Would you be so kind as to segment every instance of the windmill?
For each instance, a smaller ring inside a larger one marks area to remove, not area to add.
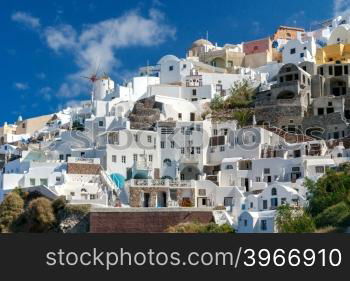
[[[92,86],[91,93],[91,101],[93,101],[94,92],[95,86],[94,86],[97,81],[101,80],[102,77],[98,77],[98,74],[100,66],[100,62],[98,62],[97,67],[95,69],[94,73],[89,76],[81,76],[82,78],[87,79],[89,80]]]

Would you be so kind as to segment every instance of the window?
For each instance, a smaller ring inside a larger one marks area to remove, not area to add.
[[[171,160],[167,158],[167,160],[166,158],[163,162],[164,166],[166,166],[171,167],[172,165],[172,164]]]
[[[324,115],[324,108],[318,108],[318,115]]]
[[[98,124],[99,127],[103,127],[104,126],[104,122],[103,121],[99,121]]]
[[[195,96],[196,96],[196,89],[193,89],[192,91],[192,95]]]
[[[173,66],[169,66],[169,71],[173,71],[174,67]]]
[[[317,166],[315,167],[316,173],[324,173],[325,171],[324,166]]]
[[[304,53],[300,53],[300,58],[303,58],[304,57]]]
[[[290,51],[290,54],[295,54],[296,53],[296,49],[294,48],[293,47]]]
[[[184,154],[185,150],[185,148],[183,147],[181,147],[181,154]]]
[[[264,174],[270,174],[270,169],[268,168],[264,168]]]
[[[276,198],[271,198],[271,208],[273,208],[273,209],[277,207],[278,205],[278,199]]]
[[[233,204],[233,197],[224,197],[224,206],[232,206]]]
[[[96,199],[96,195],[94,194],[90,194],[90,200],[95,200]]]
[[[60,182],[61,181],[61,177],[56,177],[56,182]]]
[[[201,148],[200,147],[196,147],[196,153],[199,154],[201,153]]]
[[[220,146],[220,151],[223,152],[225,151],[225,146]]]
[[[163,141],[161,141],[161,149],[164,149],[165,147],[165,142]]]
[[[247,227],[247,220],[245,218],[244,223],[244,227]]]
[[[250,202],[250,208],[252,209],[254,205],[253,202]]]
[[[178,113],[178,119],[181,120],[182,120],[182,113]]]
[[[153,162],[153,155],[149,155],[148,158],[149,162]]]
[[[171,141],[171,148],[174,148],[175,146],[175,142],[173,141]]]
[[[265,220],[261,220],[261,229],[262,231],[266,231],[267,229],[267,221]]]
[[[348,65],[345,65],[344,68],[344,74],[346,74],[347,76],[348,72]]]
[[[329,75],[333,75],[333,67],[331,66],[329,66]]]
[[[175,189],[170,189],[170,199],[173,201],[177,201],[177,190]]]
[[[213,130],[213,135],[216,136],[218,134],[218,130],[216,129]]]
[[[117,162],[117,156],[116,155],[112,155],[112,162],[115,163]]]
[[[136,162],[138,159],[138,155],[137,154],[133,154],[133,160]]]
[[[36,185],[36,181],[35,178],[31,178],[30,180],[30,184],[31,186],[35,186]]]
[[[152,136],[147,136],[147,140],[150,144],[152,141]]]
[[[324,75],[323,67],[320,67],[320,75]]]
[[[198,196],[206,196],[206,189],[198,189]]]
[[[124,156],[121,157],[122,163],[126,163],[126,156],[122,155]]]
[[[329,107],[328,109],[327,107],[327,114],[333,113],[334,112],[334,108],[333,107]]]
[[[277,196],[277,190],[274,186],[271,190],[271,196]]]
[[[233,165],[229,164],[230,165],[226,165],[226,170],[228,170],[233,169]]]
[[[64,160],[64,155],[62,154],[59,155],[59,160],[62,161]]]
[[[136,134],[135,133],[134,138],[135,142],[138,142],[138,135]]]
[[[245,204],[242,204],[241,209],[244,210],[245,210],[246,207]]]
[[[48,179],[46,178],[41,178],[40,181],[40,185],[42,185],[47,186],[48,184]]]
[[[268,208],[267,204],[267,200],[263,200],[263,209],[267,209]]]
[[[261,178],[260,177],[256,177],[256,182],[261,182]]]

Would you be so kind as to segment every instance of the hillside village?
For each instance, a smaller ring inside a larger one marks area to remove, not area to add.
[[[91,208],[135,212],[148,209],[166,212],[189,209],[212,212],[215,224],[228,224],[239,233],[267,233],[276,232],[275,217],[277,208],[283,204],[298,208],[308,205],[308,190],[304,183],[306,178],[316,181],[329,170],[350,161],[350,17],[338,17],[320,24],[315,30],[307,31],[302,28],[281,26],[271,36],[237,44],[230,43],[220,46],[205,39],[195,40],[181,59],[169,53],[150,65],[140,68],[139,75],[121,85],[116,83],[107,75],[91,77],[91,99],[81,102],[79,106],[69,107],[52,114],[26,119],[19,118],[15,124],[4,124],[0,129],[0,163],[2,171],[0,178],[0,201],[10,192],[18,188],[30,192],[37,192],[53,200],[63,196],[71,204],[89,204]]]

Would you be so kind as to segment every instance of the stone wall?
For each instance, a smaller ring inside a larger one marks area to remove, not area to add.
[[[180,209],[155,208],[149,209],[131,209],[125,210],[127,209],[104,209],[93,211],[89,214],[90,228],[90,233],[160,233],[165,232],[167,228],[184,222],[193,222],[206,223],[213,222],[212,210],[186,208]]]

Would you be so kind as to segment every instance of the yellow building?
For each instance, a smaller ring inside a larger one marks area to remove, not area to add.
[[[333,45],[329,45],[322,48],[317,49],[316,56],[316,62],[318,65],[322,64],[343,63],[350,63],[350,44],[335,44]]]

